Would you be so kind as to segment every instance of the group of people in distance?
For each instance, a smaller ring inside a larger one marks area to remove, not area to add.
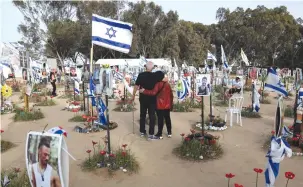
[[[167,75],[161,71],[152,72],[154,66],[153,62],[150,61],[146,63],[146,71],[139,74],[136,81],[133,93],[133,101],[135,98],[136,93],[139,89],[140,113],[140,133],[143,138],[147,135],[145,127],[147,111],[149,116],[149,126],[148,139],[152,140],[156,140],[163,139],[162,133],[164,124],[164,119],[167,129],[167,137],[170,138],[172,137],[172,125],[170,116],[170,112],[173,107],[173,94],[172,89],[168,81]],[[157,113],[158,125],[158,131],[155,135],[155,123],[156,115]]]

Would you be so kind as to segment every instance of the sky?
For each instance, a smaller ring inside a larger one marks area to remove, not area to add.
[[[236,1],[220,0],[222,1],[214,0],[154,0],[155,3],[162,6],[163,10],[166,12],[173,10],[177,11],[179,15],[179,19],[207,24],[217,23],[215,18],[217,9],[221,7],[228,8],[231,10],[234,10],[238,7],[249,8],[254,9],[259,5],[263,5],[269,8],[280,6],[286,6],[289,12],[296,18],[301,17],[303,20],[303,0],[282,1],[276,0],[255,1],[249,0]],[[22,36],[18,33],[17,28],[19,24],[23,21],[23,16],[16,7],[12,4],[11,0],[0,0],[0,41],[5,42],[15,42],[21,40]]]

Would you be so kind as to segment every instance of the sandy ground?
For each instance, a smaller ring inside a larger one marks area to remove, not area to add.
[[[2,168],[6,169],[12,167],[16,167],[25,168],[25,141],[27,132],[31,130],[36,131],[42,131],[45,125],[49,124],[48,128],[56,126],[62,126],[68,133],[67,143],[69,151],[78,161],[70,160],[70,187],[81,187],[85,186],[90,187],[131,187],[135,186],[146,187],[169,187],[173,186],[178,187],[188,186],[219,187],[227,186],[227,181],[224,174],[231,172],[237,176],[231,181],[242,184],[246,187],[251,187],[255,186],[255,174],[252,168],[265,168],[266,160],[265,156],[266,152],[262,148],[265,137],[269,134],[273,127],[276,103],[275,99],[271,98],[272,104],[268,105],[261,105],[261,113],[264,118],[256,119],[251,119],[243,118],[243,128],[235,124],[232,128],[228,128],[226,131],[213,133],[220,136],[220,142],[224,148],[225,154],[221,159],[212,161],[195,163],[181,160],[172,154],[172,150],[180,143],[181,138],[179,133],[189,133],[191,124],[200,120],[200,110],[189,113],[172,113],[173,131],[173,137],[170,139],[164,138],[164,140],[154,141],[148,141],[139,137],[138,133],[139,129],[138,118],[139,120],[139,109],[135,113],[135,134],[132,133],[133,126],[132,117],[132,113],[110,112],[110,120],[114,120],[119,124],[118,128],[111,131],[112,143],[112,147],[117,147],[124,143],[129,144],[141,165],[141,169],[139,173],[130,176],[118,171],[114,177],[110,179],[103,175],[95,173],[82,172],[79,165],[87,156],[86,150],[91,148],[91,140],[98,141],[107,133],[104,131],[98,133],[84,134],[76,133],[73,129],[77,123],[72,123],[67,121],[75,114],[61,110],[65,105],[65,100],[56,99],[58,105],[50,107],[40,107],[46,117],[41,120],[29,122],[13,122],[11,118],[13,114],[2,115],[1,124],[5,132],[1,135],[4,140],[8,140],[18,145],[17,146],[1,155]],[[287,157],[280,166],[280,175],[277,180],[276,187],[284,187],[286,182],[283,172],[290,171],[296,173],[296,178],[290,182],[289,187],[298,187],[303,186],[303,177],[301,176],[303,172],[303,157],[293,157],[289,159]],[[224,117],[224,108],[218,108],[219,110],[214,109],[214,114]],[[259,181],[259,186],[264,186],[264,177],[262,174]],[[208,115],[209,102],[206,100],[206,107],[205,116]],[[251,104],[247,94],[245,97],[245,105]],[[110,108],[115,107],[115,102],[110,102]],[[291,124],[292,119],[286,119],[286,124]],[[288,101],[285,103],[290,103],[293,101]]]

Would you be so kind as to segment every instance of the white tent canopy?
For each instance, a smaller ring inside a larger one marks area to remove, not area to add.
[[[99,59],[96,63],[96,65],[100,65],[100,66],[105,64],[109,64],[111,66],[120,66],[121,68],[127,65],[130,67],[140,67],[140,65],[141,59]],[[170,59],[166,59],[163,58],[159,59],[146,59],[147,61],[151,61],[156,65],[159,67],[163,66],[168,67],[172,67],[171,61]]]

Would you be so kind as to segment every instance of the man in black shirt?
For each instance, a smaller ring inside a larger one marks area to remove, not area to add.
[[[150,96],[140,93],[139,97],[140,105],[140,132],[142,137],[146,135],[145,124],[147,111],[148,109],[149,119],[150,120],[149,127],[149,138],[151,139],[155,139],[154,136],[155,117],[156,101],[156,96]],[[154,64],[150,61],[146,63],[146,71],[139,74],[136,80],[134,89],[133,94],[133,100],[135,99],[135,95],[138,89],[144,88],[144,89],[148,90],[152,90],[157,82],[161,81],[163,79],[164,75],[160,77],[157,77],[156,74],[152,73],[152,68],[153,70]]]

